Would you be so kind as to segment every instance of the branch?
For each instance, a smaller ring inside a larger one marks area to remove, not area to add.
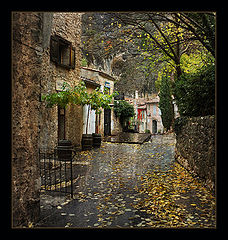
[[[177,13],[174,13],[177,17],[178,18],[187,26],[189,27],[189,29],[202,44],[209,52],[211,52],[214,57],[215,57],[215,50],[210,46],[206,43],[204,41],[202,38],[203,37],[200,37],[194,28],[181,17],[181,16],[185,17],[181,12],[179,16]]]
[[[149,34],[150,38],[156,43],[158,47],[160,47],[161,50],[169,57],[174,61],[177,59],[169,53],[164,47],[165,46],[163,46],[158,42],[156,38],[154,38],[152,34],[147,30],[143,27],[139,26],[138,27],[138,28],[144,31]]]
[[[181,15],[182,15],[187,19],[194,25],[203,31],[205,31],[203,27],[201,26],[191,18],[186,15],[185,13],[181,13]]]
[[[150,37],[163,52],[174,61],[176,62],[176,58],[177,59],[175,54],[172,48],[171,49],[172,53],[174,53],[174,55],[171,55],[165,48],[162,44],[160,44],[158,40],[154,37],[153,36],[145,27],[145,24],[143,27],[140,23],[136,22],[134,22],[131,18],[131,22],[129,19],[125,19],[117,14],[115,14],[115,18],[116,17],[120,20],[125,24],[128,24],[142,30],[148,34],[149,34]],[[167,38],[166,41],[168,41]],[[151,17],[150,15],[149,17]]]
[[[169,41],[166,37],[165,35],[160,28],[153,19],[154,18],[150,18],[152,17],[149,15],[150,20],[152,21],[155,26],[162,36],[168,45],[170,49],[173,54],[175,60],[173,61],[177,60],[177,56],[171,45]]]
[[[180,55],[182,55],[186,52],[187,52],[188,49],[191,43],[192,42],[189,42],[186,47],[183,51],[181,51]]]

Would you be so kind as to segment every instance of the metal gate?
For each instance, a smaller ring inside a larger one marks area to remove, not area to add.
[[[69,193],[71,194],[71,197],[73,197],[73,186],[72,165],[72,161],[73,157],[71,158],[65,158],[58,156],[58,153],[57,148],[52,149],[48,148],[44,148],[46,149],[39,149],[39,160],[40,166],[41,186],[41,190],[48,191],[52,191],[64,193],[66,194]]]

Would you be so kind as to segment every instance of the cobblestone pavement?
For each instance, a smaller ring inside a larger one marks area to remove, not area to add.
[[[103,143],[100,148],[77,153],[76,157],[73,163],[74,167],[78,170],[78,178],[74,186],[74,199],[68,197],[43,194],[41,200],[41,220],[35,227],[39,227],[102,228],[116,228],[120,227],[129,228],[155,228],[180,227],[184,228],[188,227],[215,228],[215,203],[214,199],[200,183],[194,179],[174,161],[174,151],[175,139],[173,135],[152,136],[152,140],[143,144]]]

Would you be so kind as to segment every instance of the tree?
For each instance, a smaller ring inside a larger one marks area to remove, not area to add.
[[[169,130],[172,125],[174,117],[174,111],[172,101],[171,90],[170,77],[164,76],[162,78],[160,91],[159,96],[160,98],[159,107],[161,111],[161,116],[163,124],[163,126],[167,129],[165,130]]]
[[[114,112],[117,117],[119,117],[120,121],[122,127],[124,127],[125,123],[130,117],[134,117],[135,116],[134,109],[133,105],[130,104],[124,100],[115,100],[114,103]]]
[[[193,73],[186,73],[181,76],[175,83],[175,97],[179,112],[181,116],[185,116],[190,117],[195,116],[195,117],[199,116],[214,115],[215,113],[215,64],[209,64],[208,66],[204,66],[197,71]]]
[[[177,13],[171,12],[122,12],[120,13],[93,13],[93,19],[89,13],[90,23],[90,27],[87,32],[88,40],[85,44],[85,48],[89,50],[92,55],[97,55],[97,62],[104,62],[104,58],[113,60],[116,55],[123,53],[131,54],[130,58],[133,66],[137,66],[137,74],[134,74],[135,78],[130,77],[135,68],[130,66],[125,61],[124,66],[121,70],[126,70],[119,79],[118,85],[122,85],[122,81],[127,84],[130,80],[143,90],[149,86],[154,86],[155,77],[159,77],[157,87],[159,88],[161,80],[163,74],[173,76],[171,80],[179,78],[183,72],[182,65],[183,62],[182,57],[186,58],[189,54],[205,52],[215,58],[215,23],[216,15],[212,12],[188,12],[181,12]],[[116,74],[121,71],[115,71]],[[134,84],[130,84],[132,87]]]
[[[135,41],[136,37],[135,33],[132,30],[131,26],[122,24],[110,13],[87,13],[83,14],[82,23],[83,32],[82,33],[82,48],[84,56],[82,64],[100,69],[101,67],[105,72],[107,69],[107,65],[110,64],[110,70],[117,80],[115,83],[115,90],[130,94],[134,94],[135,90],[142,92],[149,91],[155,93],[155,82],[156,78],[152,69],[148,70],[147,66],[151,60],[145,59],[143,55],[138,50],[138,46]]]
[[[122,23],[130,25],[135,32],[141,30],[143,34],[137,36],[147,38],[147,43],[143,43],[149,56],[158,50],[164,61],[167,61],[167,63],[174,66],[178,78],[182,74],[180,62],[182,54],[201,45],[204,47],[215,57],[215,13],[163,13],[149,12],[141,13],[133,12],[131,13],[118,13],[114,14]]]
[[[216,14],[212,12],[198,13],[191,12],[189,13],[175,13],[175,16],[180,20],[179,22],[179,26],[186,29],[191,32],[198,41],[215,57],[215,20]]]

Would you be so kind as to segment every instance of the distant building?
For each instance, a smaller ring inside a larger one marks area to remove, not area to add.
[[[159,103],[160,99],[158,95],[155,97],[145,101],[147,112],[147,129],[151,131],[150,132],[154,134],[159,133],[163,133],[163,127],[161,115],[161,111],[159,107]]]
[[[145,98],[142,98],[138,96],[138,91],[136,91],[135,94],[135,98],[127,97],[124,99],[134,106],[135,111],[136,115],[135,122],[135,129],[140,133],[144,133],[147,131],[151,131],[149,132],[155,134],[159,133],[163,133],[164,130],[161,117],[161,112],[159,108],[159,100],[160,100],[159,96],[155,94],[149,95]]]

